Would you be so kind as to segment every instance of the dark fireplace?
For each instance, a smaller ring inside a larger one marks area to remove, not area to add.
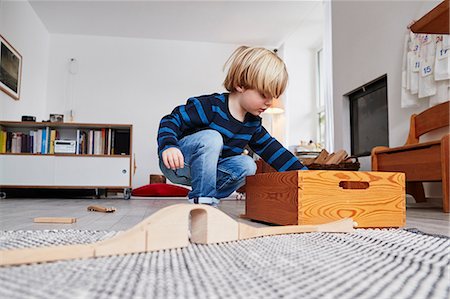
[[[388,124],[387,89],[387,76],[385,75],[377,79],[362,86],[347,94],[350,102],[350,117],[351,139],[351,154],[357,156],[369,156],[373,147],[378,146],[388,146],[389,139]]]

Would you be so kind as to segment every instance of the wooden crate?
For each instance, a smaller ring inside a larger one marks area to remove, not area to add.
[[[244,216],[251,219],[282,225],[291,225],[320,224],[348,217],[352,217],[357,222],[359,227],[401,227],[405,225],[406,216],[405,203],[405,177],[404,173],[385,172],[331,171],[313,170],[301,171],[277,172],[257,174],[246,179],[246,212]]]

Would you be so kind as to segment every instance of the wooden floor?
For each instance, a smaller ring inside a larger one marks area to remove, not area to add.
[[[186,199],[177,198],[133,198],[129,200],[124,200],[120,198],[92,199],[88,198],[78,199],[0,199],[0,230],[29,230],[64,229],[99,230],[116,231],[128,229],[156,211],[166,206],[178,203],[186,203]],[[450,215],[441,212],[432,202],[423,204],[408,204],[407,213],[407,228],[416,228],[424,232],[429,233],[450,236]],[[245,212],[245,201],[223,200],[220,205],[220,209],[235,219]],[[73,224],[49,224],[33,223],[34,217],[77,217],[77,222]],[[87,212],[86,208],[90,205],[101,205],[107,207],[114,207],[118,210],[114,213]],[[265,224],[239,219],[254,226],[263,226]]]

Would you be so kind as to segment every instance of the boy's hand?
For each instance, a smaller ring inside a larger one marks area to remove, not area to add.
[[[180,168],[184,168],[184,157],[182,153],[178,148],[172,147],[163,151],[162,156],[163,162],[165,166],[169,169],[171,169],[175,170]]]

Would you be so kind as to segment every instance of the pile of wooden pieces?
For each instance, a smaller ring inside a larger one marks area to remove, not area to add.
[[[306,166],[309,166],[313,164],[326,165],[336,165],[342,163],[353,163],[354,157],[349,157],[347,152],[344,150],[340,150],[336,152],[329,154],[324,148],[316,158],[311,158],[305,159],[301,162]]]

